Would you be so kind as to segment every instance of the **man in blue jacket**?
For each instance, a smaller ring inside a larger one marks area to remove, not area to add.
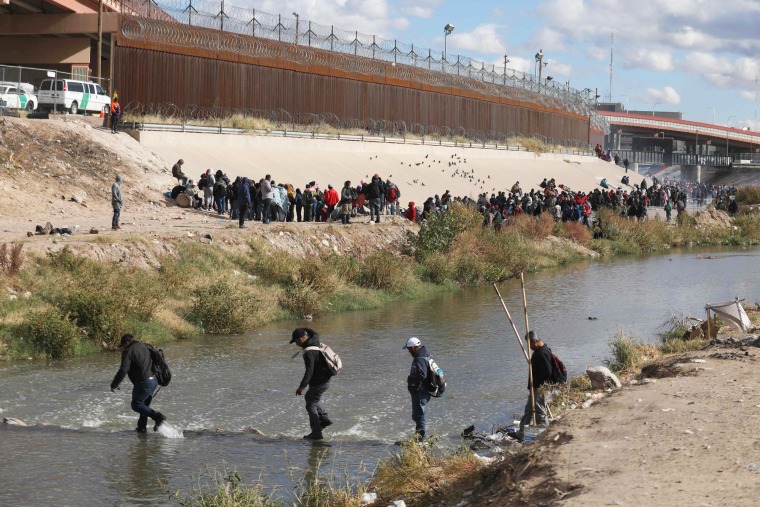
[[[415,423],[415,437],[420,441],[424,439],[426,435],[426,406],[431,397],[427,388],[427,380],[429,373],[429,364],[428,360],[430,355],[425,347],[417,337],[408,338],[406,345],[402,349],[407,349],[413,358],[411,369],[407,381],[409,391],[411,395],[412,407],[412,418]]]
[[[320,404],[321,397],[328,388],[332,373],[322,352],[316,348],[312,350],[304,350],[303,355],[305,366],[305,371],[300,384],[296,391],[297,396],[302,395],[304,390],[308,385],[308,390],[305,396],[306,408],[309,418],[311,432],[302,438],[312,440],[323,440],[322,430],[332,424],[327,412]],[[293,331],[290,343],[294,343],[304,349],[308,347],[320,347],[319,335],[315,331],[309,328],[298,328]]]

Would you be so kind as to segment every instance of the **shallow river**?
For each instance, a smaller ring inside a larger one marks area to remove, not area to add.
[[[24,429],[0,424],[0,505],[142,505],[173,504],[165,490],[189,490],[212,469],[237,471],[247,483],[258,481],[286,499],[299,479],[321,467],[322,474],[367,476],[398,439],[407,437],[413,429],[405,380],[412,358],[401,348],[409,336],[419,337],[446,373],[450,391],[430,404],[429,429],[453,444],[463,428],[475,422],[480,431],[509,422],[521,412],[526,392],[526,367],[513,333],[491,287],[441,294],[428,300],[397,305],[378,311],[348,313],[316,320],[311,324],[342,357],[345,367],[322,400],[335,424],[326,432],[328,439],[322,446],[305,443],[299,437],[309,431],[302,398],[294,396],[304,366],[295,346],[287,344],[292,329],[304,322],[277,322],[251,335],[225,337],[209,336],[164,347],[174,374],[173,383],[158,394],[153,405],[167,415],[171,424],[186,431],[183,439],[168,439],[154,433],[139,437],[132,431],[137,417],[129,410],[129,380],[118,395],[107,389],[120,361],[117,353],[88,358],[0,366],[0,416],[19,418],[38,427]],[[583,264],[526,276],[530,324],[575,374],[609,356],[609,340],[619,329],[646,340],[654,340],[657,329],[670,315],[704,316],[704,304],[742,297],[752,302],[760,300],[759,250],[753,249],[678,253]],[[521,334],[525,331],[519,282],[509,281],[500,288]],[[262,430],[266,438],[243,431],[249,426]]]

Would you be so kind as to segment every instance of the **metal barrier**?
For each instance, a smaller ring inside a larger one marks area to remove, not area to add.
[[[427,139],[423,137],[397,137],[386,135],[371,135],[338,133],[330,134],[304,130],[296,130],[244,129],[220,126],[206,126],[187,124],[166,124],[126,121],[122,124],[125,129],[144,131],[179,132],[194,133],[207,133],[233,135],[241,135],[247,133],[270,136],[295,138],[371,142],[417,145],[425,145],[464,148],[487,149],[500,151],[531,151],[527,148],[517,145],[499,144],[498,141],[492,142],[467,140],[461,141],[454,136],[448,141],[444,141],[442,137],[435,139]],[[585,156],[591,156],[595,154],[589,149],[569,149],[549,150],[547,153]]]
[[[564,103],[564,108],[591,118],[593,128],[607,133],[609,127],[605,117],[595,114],[589,88],[582,91],[550,81],[539,82],[537,76],[508,68],[506,64],[502,67],[460,55],[447,54],[396,40],[391,40],[320,24],[298,18],[294,19],[255,10],[225,5],[224,1],[218,2],[195,0],[122,0],[121,12],[141,19],[138,27],[127,23],[122,34],[128,38],[141,38],[162,43],[201,47],[224,51],[228,45],[235,52],[257,56],[274,56],[271,45],[266,44],[267,39],[290,45],[294,48],[315,49],[356,57],[346,62],[346,70],[363,71],[364,59],[428,71],[428,75],[414,73],[412,78],[430,80],[430,75],[446,75],[453,79],[456,87],[462,78],[498,88],[510,88],[530,92],[533,97],[530,101],[550,105],[553,99]],[[296,50],[295,59],[307,64],[312,64],[319,54]],[[226,39],[212,32],[187,29],[195,27],[252,37]],[[171,18],[165,19],[157,13],[169,14]],[[470,88],[465,82],[461,87]]]

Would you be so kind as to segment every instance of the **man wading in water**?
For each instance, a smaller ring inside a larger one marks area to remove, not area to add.
[[[120,340],[120,348],[124,349],[122,353],[121,365],[110,386],[112,392],[116,392],[121,381],[127,376],[133,384],[132,399],[131,406],[132,410],[140,414],[136,431],[144,434],[147,430],[147,418],[155,420],[154,431],[158,431],[159,426],[167,419],[164,415],[150,408],[150,404],[158,386],[157,380],[152,372],[152,362],[148,345],[137,341],[129,334],[125,334]]]
[[[403,349],[407,349],[414,359],[411,368],[407,381],[412,403],[412,418],[415,423],[415,436],[417,440],[422,441],[426,435],[426,407],[431,397],[428,391],[425,383],[429,373],[429,366],[428,362],[429,354],[427,350],[416,337],[411,337],[407,342]]]
[[[534,409],[536,425],[544,425],[548,424],[547,413],[548,415],[548,408],[545,398],[540,389],[543,385],[551,382],[553,370],[553,359],[551,349],[543,342],[538,337],[534,331],[529,331],[526,337],[529,341],[529,345],[532,352],[531,359],[532,377],[533,383],[535,404],[532,404],[532,400],[530,394],[526,404],[524,414],[520,422],[519,429],[516,433],[509,433],[507,434],[519,440],[523,440],[524,436],[524,427],[532,422]],[[532,387],[529,384],[528,389]]]
[[[320,345],[319,336],[314,330],[307,328],[298,328],[293,331],[290,343],[294,343],[304,349],[308,347],[317,347],[317,349],[304,350],[303,355],[305,366],[305,372],[301,382],[296,391],[297,396],[302,395],[304,390],[308,385],[308,390],[305,396],[306,408],[309,418],[311,432],[302,438],[312,440],[323,440],[322,430],[332,424],[327,413],[320,404],[321,397],[328,388],[332,373],[323,354],[318,348]]]

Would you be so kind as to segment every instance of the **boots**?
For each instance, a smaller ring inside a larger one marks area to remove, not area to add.
[[[158,431],[159,426],[164,423],[165,419],[166,421],[166,416],[165,416],[159,412],[155,412],[153,416],[151,417],[154,419],[155,423],[154,427],[154,431]]]
[[[310,434],[306,435],[302,438],[312,440],[323,440],[323,436],[320,430],[319,432],[312,431]]]
[[[329,417],[323,416],[325,417],[320,417],[320,422],[323,429],[333,424],[333,423]]]

